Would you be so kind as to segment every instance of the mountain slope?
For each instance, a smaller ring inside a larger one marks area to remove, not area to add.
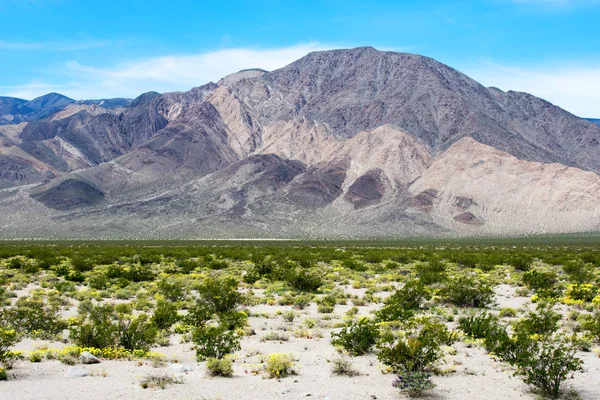
[[[146,237],[251,236],[320,236],[485,235],[599,230],[600,226],[600,127],[529,94],[484,87],[460,72],[429,58],[411,54],[376,51],[373,47],[312,53],[277,71],[246,70],[186,92],[165,93],[148,92],[131,101],[73,101],[54,95],[31,102],[0,99],[2,110],[51,113],[44,118],[0,126],[0,161],[5,168],[0,176],[0,236]]]

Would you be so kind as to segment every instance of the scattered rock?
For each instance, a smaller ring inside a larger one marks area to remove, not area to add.
[[[65,372],[65,377],[70,378],[74,378],[85,377],[89,376],[89,371],[83,368],[79,367],[71,367]]]
[[[182,373],[186,373],[192,371],[193,371],[193,367],[189,365],[185,364],[174,363],[176,364],[170,364],[169,369],[173,371],[173,372]]]
[[[314,396],[310,393],[305,393],[301,395],[303,396],[301,397],[309,397]]]
[[[101,363],[100,359],[99,359],[91,353],[87,351],[83,351],[85,352],[82,352],[79,358],[80,362],[83,364],[94,364]]]

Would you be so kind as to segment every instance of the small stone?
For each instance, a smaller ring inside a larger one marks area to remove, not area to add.
[[[79,358],[81,363],[84,364],[94,364],[101,363],[101,361],[95,356],[91,353],[87,351],[85,351],[81,353]]]
[[[310,397],[313,395],[310,393],[305,393],[301,396],[304,397]]]
[[[74,378],[85,377],[89,376],[89,372],[86,369],[78,367],[72,367],[66,370],[65,377],[70,378]]]
[[[171,370],[174,372],[179,373],[185,373],[189,372],[193,370],[192,366],[184,364],[175,363],[170,365],[169,368]]]
[[[376,400],[377,398],[377,396],[373,394],[370,395],[371,399]]]

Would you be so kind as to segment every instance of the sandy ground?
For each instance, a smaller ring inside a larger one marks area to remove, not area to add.
[[[32,363],[27,360],[18,361],[9,373],[9,381],[0,383],[0,400],[127,399],[231,399],[250,400],[307,398],[337,400],[399,399],[404,397],[391,386],[395,375],[381,373],[382,368],[374,354],[352,358],[353,365],[362,373],[356,377],[335,376],[331,374],[331,360],[340,357],[330,343],[331,327],[316,328],[324,337],[311,339],[297,338],[292,335],[294,329],[303,326],[302,321],[307,318],[319,320],[325,316],[317,313],[315,304],[305,310],[299,311],[293,323],[285,322],[282,317],[276,315],[277,310],[285,311],[288,307],[262,305],[251,308],[252,314],[269,313],[269,318],[252,316],[248,322],[256,332],[255,336],[245,337],[242,342],[242,350],[236,354],[233,378],[208,377],[204,363],[197,363],[191,343],[180,343],[180,336],[173,335],[170,346],[152,349],[194,369],[186,373],[174,373],[170,363],[157,367],[146,361],[141,365],[136,361],[104,361],[99,364],[79,367],[87,369],[92,376],[77,378],[66,378],[65,373],[71,367],[54,360],[45,360],[39,363]],[[519,377],[513,377],[513,371],[508,365],[496,362],[482,348],[468,347],[463,343],[457,343],[453,346],[457,351],[456,355],[445,357],[446,367],[454,366],[456,372],[432,377],[437,387],[425,397],[432,399],[466,399],[481,400],[536,399]],[[251,368],[259,363],[259,354],[266,355],[271,353],[288,353],[297,358],[298,375],[275,380],[251,373]],[[586,374],[578,374],[571,384],[582,399],[600,399],[600,359],[596,353],[581,353],[580,357],[585,361]],[[184,383],[168,386],[164,389],[143,389],[139,383],[145,375],[159,371],[180,376]],[[527,306],[529,299],[516,296],[509,285],[500,285],[497,289],[497,308]],[[20,350],[32,350],[41,345],[61,348],[62,343],[26,340],[14,347]],[[281,342],[261,341],[261,337],[273,330],[287,333],[290,340]],[[336,306],[334,315],[341,317],[352,305]],[[377,306],[359,307],[361,316],[370,314]]]

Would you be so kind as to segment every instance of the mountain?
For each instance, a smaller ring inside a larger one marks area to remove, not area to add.
[[[55,93],[49,93],[49,94],[36,98],[30,101],[7,97],[0,97],[0,125],[5,124],[12,124],[27,121],[35,121],[40,120],[58,111],[63,109],[69,105],[75,103],[75,101],[65,96]]]
[[[270,72],[258,69],[244,70],[186,92],[164,93],[148,92],[133,100],[71,101],[52,95],[43,102],[1,98],[0,109],[14,118],[0,127],[0,237],[243,237],[353,237],[451,235],[501,235],[585,231],[600,229],[600,127],[530,94],[485,87],[465,75],[430,58],[412,54],[379,51],[368,47],[311,53],[281,69]]]

